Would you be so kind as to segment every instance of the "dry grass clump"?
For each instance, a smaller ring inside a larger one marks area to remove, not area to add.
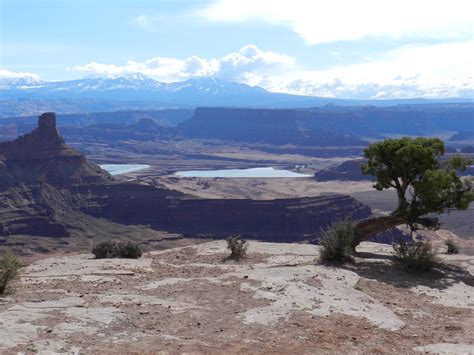
[[[323,232],[319,240],[319,243],[322,247],[320,255],[321,262],[343,262],[351,259],[353,251],[351,247],[352,242],[355,236],[355,228],[353,221],[349,220],[341,221],[333,223],[329,229]]]
[[[6,250],[0,258],[0,295],[5,293],[8,288],[14,280],[18,278],[20,269],[22,266],[13,253],[9,250]]]
[[[403,241],[400,241],[399,245],[395,244],[393,246],[395,254],[395,258],[407,268],[414,270],[427,271],[433,268],[436,263],[437,250],[433,248],[431,244],[427,242],[422,242],[420,241],[408,243]]]

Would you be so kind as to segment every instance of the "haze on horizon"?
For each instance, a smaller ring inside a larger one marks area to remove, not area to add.
[[[138,72],[163,82],[183,81],[195,77],[211,77],[263,87],[270,91],[304,95],[344,98],[412,98],[474,97],[474,5],[470,0],[434,1],[419,0],[413,1],[334,0],[330,2],[303,0],[284,1],[278,0],[228,0],[180,1],[122,0],[109,1],[75,0],[1,0],[1,50],[0,83],[23,78],[51,81],[77,79],[85,76],[118,77]]]

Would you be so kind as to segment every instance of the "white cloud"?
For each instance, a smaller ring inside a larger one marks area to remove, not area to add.
[[[383,53],[377,59],[363,63],[334,67],[324,70],[302,70],[295,64],[295,59],[287,55],[262,50],[253,45],[248,45],[235,52],[230,53],[218,59],[214,58],[207,59],[195,56],[183,59],[164,57],[157,57],[141,62],[130,61],[124,65],[104,64],[94,62],[81,66],[74,67],[74,70],[105,76],[115,77],[138,72],[152,77],[160,81],[181,81],[191,77],[214,76],[225,80],[245,83],[253,86],[257,85],[271,91],[314,96],[349,98],[391,98],[414,97],[474,97],[474,40],[430,45],[406,46]]]
[[[3,69],[0,69],[0,88],[5,87],[10,87],[15,86],[19,87],[24,86],[30,86],[39,83],[40,78],[37,74],[26,72],[15,72]]]
[[[218,0],[199,13],[207,19],[218,22],[229,22],[262,21],[273,25],[278,24],[290,27],[293,31],[299,34],[309,44],[325,43],[346,40],[355,40],[367,37],[386,37],[393,38],[425,36],[435,38],[463,38],[472,36],[472,25],[474,21],[474,2],[470,0],[452,0],[448,1],[436,0],[335,0],[328,1],[322,0]]]
[[[474,85],[472,81],[455,81],[447,83],[438,82],[427,85],[421,81],[413,80],[400,80],[385,84],[374,82],[357,83],[353,84],[342,81],[336,78],[331,82],[322,82],[307,80],[296,80],[282,83],[268,82],[265,86],[264,82],[259,84],[273,91],[312,96],[346,98],[350,99],[419,98],[474,97]]]
[[[129,61],[125,65],[121,66],[110,64],[103,64],[95,62],[80,66],[75,66],[73,70],[113,77],[123,75],[129,73],[141,73],[161,81],[177,81],[186,79],[190,77],[209,76],[213,76],[232,81],[244,81],[245,77],[252,74],[267,75],[275,73],[283,68],[287,68],[292,66],[295,59],[289,56],[268,51],[263,51],[253,45],[246,45],[237,52],[230,53],[219,59],[214,58],[206,59],[197,56],[193,56],[183,59],[164,57],[155,57],[142,62]]]
[[[0,79],[9,80],[9,79],[13,80],[18,79],[29,79],[40,80],[40,78],[37,74],[26,72],[15,72],[3,69],[0,69]]]
[[[228,80],[241,80],[251,74],[265,74],[274,73],[277,71],[282,69],[287,70],[295,63],[295,59],[289,56],[268,51],[263,51],[252,45],[246,45],[237,52],[230,53],[222,58],[221,57],[219,71],[216,75]]]
[[[409,78],[414,77],[424,77],[425,80],[440,81],[447,81],[457,78],[470,77],[474,76],[474,41],[468,41],[447,43],[431,45],[411,46],[404,46],[391,51],[386,52],[382,57],[374,61],[341,67],[337,67],[321,72],[316,71],[313,75],[319,77],[323,76],[329,78],[339,77],[345,80],[353,83],[362,82],[369,78],[380,83],[388,83],[399,77]]]
[[[278,77],[267,77],[260,80],[254,80],[254,84],[262,86],[270,90],[305,95],[354,98],[429,97],[474,96],[474,41],[459,42],[413,47],[404,47],[385,53],[384,57],[375,61],[332,68],[327,70],[313,71],[294,71]]]

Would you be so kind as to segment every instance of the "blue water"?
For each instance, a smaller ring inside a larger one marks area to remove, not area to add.
[[[287,170],[275,169],[271,167],[263,167],[261,168],[237,169],[216,170],[198,171],[186,171],[176,172],[175,175],[181,177],[198,177],[213,178],[217,177],[224,178],[290,178],[309,177],[313,175],[297,173]]]
[[[104,164],[99,166],[105,170],[113,176],[116,175],[124,174],[137,171],[146,169],[150,167],[150,165],[144,164]]]

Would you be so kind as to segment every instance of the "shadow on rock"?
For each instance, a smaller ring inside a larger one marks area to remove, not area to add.
[[[469,286],[474,286],[474,278],[468,271],[461,267],[455,265],[438,262],[432,271],[410,271],[395,262],[378,262],[358,261],[352,264],[343,265],[345,269],[355,272],[361,277],[367,279],[389,284],[395,287],[402,288],[410,288],[418,286],[425,286],[433,289],[444,290],[455,284],[462,282]],[[384,255],[372,255],[371,253],[359,253],[358,256],[365,254],[364,257],[369,257],[375,259],[381,259],[394,260],[394,256]]]

